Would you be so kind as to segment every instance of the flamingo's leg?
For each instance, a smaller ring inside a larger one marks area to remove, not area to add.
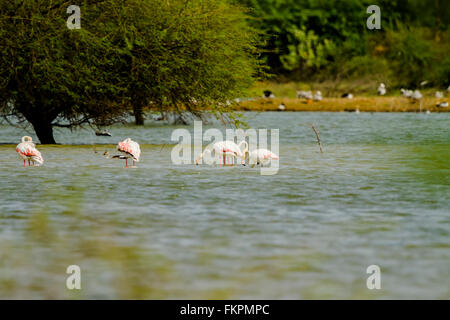
[[[133,168],[135,165],[135,161],[133,159]]]
[[[127,157],[126,159],[126,168],[127,166]]]
[[[30,159],[28,159],[28,164],[30,167]]]
[[[225,166],[226,162],[226,157],[224,153],[223,155],[223,166]]]
[[[26,165],[26,160],[24,158],[23,162],[24,160],[24,168]]]

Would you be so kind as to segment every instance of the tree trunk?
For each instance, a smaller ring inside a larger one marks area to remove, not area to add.
[[[138,125],[144,125],[144,119],[143,108],[139,106],[135,106],[133,107],[133,111],[135,118],[135,124]]]
[[[51,123],[42,122],[38,120],[32,123],[33,126],[37,136],[41,144],[56,144],[55,140],[53,136],[53,129]]]

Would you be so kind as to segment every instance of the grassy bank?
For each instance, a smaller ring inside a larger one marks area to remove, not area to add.
[[[263,99],[263,98],[239,103],[236,107],[236,111],[278,111],[278,106],[283,102],[285,106],[285,111],[306,111],[339,112],[353,112],[357,110],[364,112],[424,112],[428,111],[433,112],[449,112],[450,108],[437,108],[435,104],[443,99],[429,98],[424,98],[419,102],[413,102],[406,98],[400,97],[357,97],[353,99],[335,98],[325,98],[321,101],[312,101],[308,102],[304,99],[286,98]]]
[[[256,82],[252,88],[248,91],[248,97],[261,97],[264,90],[270,90],[277,97],[273,99],[267,99],[259,98],[249,101],[241,102],[236,106],[236,110],[241,111],[277,111],[280,104],[284,103],[286,111],[309,111],[350,112],[358,110],[362,112],[426,112],[427,110],[431,112],[449,112],[450,108],[439,108],[435,106],[439,102],[448,101],[448,96],[441,99],[434,98],[436,91],[442,91],[445,95],[445,90],[437,88],[427,87],[421,88],[420,90],[424,98],[419,101],[413,101],[402,96],[398,88],[392,88],[387,83],[387,95],[381,97],[376,95],[377,87],[380,82],[376,79],[360,79],[362,80],[342,81],[334,81],[314,82],[308,83],[287,81],[289,82],[264,81]],[[302,90],[315,92],[319,89],[322,93],[324,98],[322,101],[307,101],[304,99],[297,99],[296,94],[297,90]],[[340,98],[341,94],[351,92],[355,97],[351,99]]]

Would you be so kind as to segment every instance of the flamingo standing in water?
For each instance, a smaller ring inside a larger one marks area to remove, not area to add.
[[[30,162],[33,162],[33,166],[37,163],[39,164],[37,165],[42,165],[44,161],[42,156],[40,152],[36,149],[35,145],[32,141],[32,138],[28,136],[24,136],[21,140],[21,143],[17,145],[16,150],[16,151],[23,160],[24,162],[24,166],[26,166],[26,160],[28,160],[28,165],[31,166]]]
[[[223,159],[223,165],[227,165],[227,158],[233,158],[230,164],[234,164],[234,158],[238,157],[242,159],[241,164],[245,165],[245,158],[248,151],[248,143],[244,140],[237,144],[232,141],[226,140],[228,141],[222,141],[216,142],[211,149],[215,152],[215,156],[219,158],[221,155]],[[207,149],[201,154],[199,156],[196,160],[196,165],[198,165],[198,162],[203,158],[205,154],[211,154],[211,150]],[[244,151],[241,151],[241,146],[244,145],[245,147]]]
[[[269,150],[265,149],[257,149],[250,152],[249,157],[249,165],[253,167],[256,165],[260,165],[262,166],[269,163],[272,160],[277,160],[279,159],[278,155],[277,155]]]
[[[133,168],[136,160],[137,162],[140,160],[140,156],[141,152],[139,144],[137,142],[133,141],[129,138],[128,138],[123,141],[119,142],[117,146],[117,150],[125,154],[125,156],[121,157],[119,156],[120,160],[121,159],[125,158],[126,162],[126,167],[128,167],[127,162],[129,157],[133,159]]]

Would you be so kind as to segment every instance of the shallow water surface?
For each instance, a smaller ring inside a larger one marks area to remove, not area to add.
[[[0,298],[262,298],[266,299],[355,298],[367,299],[382,298],[450,298],[450,114],[246,113],[246,120],[252,128],[280,128],[280,171],[274,176],[261,176],[256,168],[173,165],[170,160],[172,131],[179,127],[150,124],[141,128],[133,126],[114,126],[109,129],[113,137],[97,137],[90,131],[57,131],[54,138],[65,145],[38,146],[46,160],[43,167],[26,168],[14,152],[15,145],[26,132],[9,126],[0,125],[0,156]],[[142,160],[135,169],[125,169],[123,161],[105,159],[100,154],[107,150],[114,155],[114,143],[129,136],[141,144]],[[82,268],[82,291],[66,290],[66,267],[75,264]],[[374,264],[380,266],[382,274],[382,290],[368,290],[366,268]],[[324,147],[323,155],[318,150],[310,123],[319,127]]]

